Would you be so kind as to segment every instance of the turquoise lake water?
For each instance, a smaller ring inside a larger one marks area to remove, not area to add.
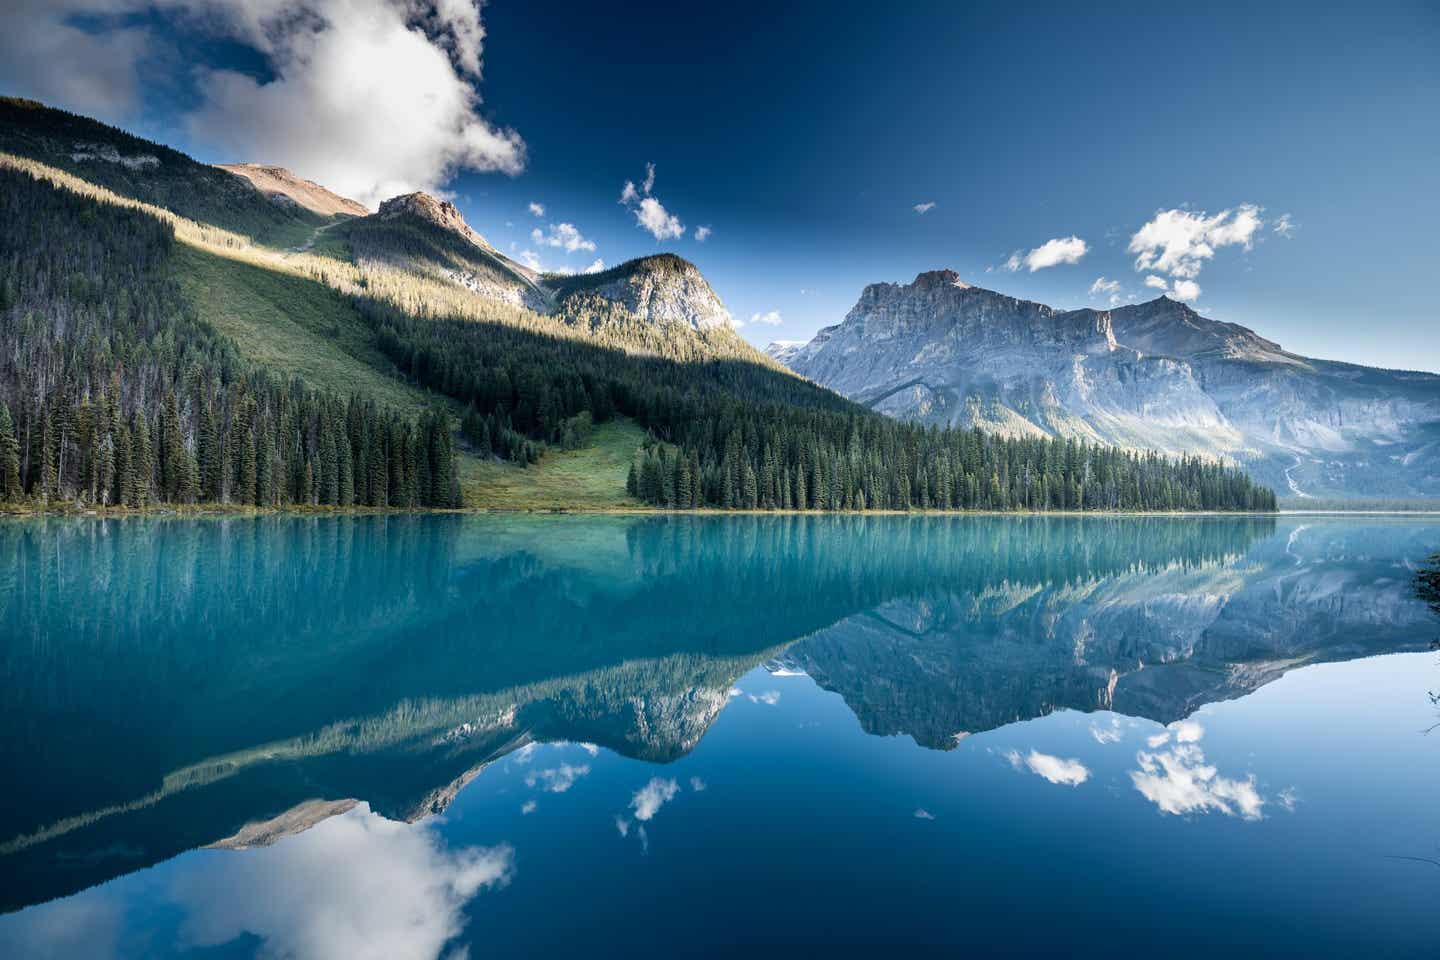
[[[1440,521],[1390,518],[655,517],[376,516],[331,518],[38,520],[0,522],[0,765],[0,957],[430,957],[750,954],[1419,957],[1440,950],[1440,732],[1438,618],[1413,596],[1413,571],[1440,547]]]

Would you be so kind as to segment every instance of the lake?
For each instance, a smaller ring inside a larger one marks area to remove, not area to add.
[[[674,516],[572,517],[446,515],[197,519],[50,519],[0,522],[0,765],[0,955],[8,957],[440,957],[761,953],[1091,955],[1432,956],[1440,943],[1440,736],[1438,618],[1412,595],[1413,571],[1440,546],[1440,520],[1399,518]]]

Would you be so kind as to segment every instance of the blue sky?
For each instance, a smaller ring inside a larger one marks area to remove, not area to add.
[[[1440,4],[1211,4],[1189,13],[1157,15],[1150,4],[1074,12],[1076,5],[767,3],[598,5],[494,0],[482,8],[483,43],[468,22],[405,24],[450,56],[461,94],[422,51],[335,35],[337,68],[321,70],[325,50],[282,46],[256,28],[277,1],[190,0],[156,9],[135,0],[72,0],[103,11],[64,21],[97,45],[123,34],[141,48],[133,95],[95,104],[33,63],[0,67],[0,84],[165,137],[205,159],[275,160],[307,176],[356,183],[373,156],[376,196],[391,184],[447,188],[472,224],[504,249],[570,270],[671,249],[701,266],[754,343],[803,338],[843,317],[866,282],[910,280],[920,270],[950,267],[975,284],[1069,308],[1151,298],[1161,283],[1208,316],[1243,323],[1303,354],[1440,371],[1440,323],[1433,289],[1440,253]],[[428,148],[421,122],[454,123],[454,115],[407,106],[466,94],[478,91],[460,139],[439,137],[432,152],[459,159],[430,168],[396,144]],[[279,124],[268,111],[332,116],[347,84],[363,89],[378,74],[388,86],[355,99],[374,106],[331,133],[322,122]],[[638,222],[648,163],[654,163],[650,224],[659,226],[658,204],[685,232],[659,241]],[[344,25],[375,0],[311,0],[312,13]],[[38,36],[56,6],[21,0],[26,29]],[[1165,247],[1131,247],[1145,224]],[[636,184],[636,200],[618,203],[626,180]],[[533,229],[570,247],[536,244]],[[1099,277],[1120,286],[1090,292]],[[270,154],[236,156],[246,145]],[[1019,251],[1019,270],[1003,267]]]

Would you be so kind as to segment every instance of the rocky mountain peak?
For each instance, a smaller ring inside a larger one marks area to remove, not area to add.
[[[575,293],[591,293],[616,303],[638,318],[655,322],[678,321],[700,330],[732,325],[732,317],[718,296],[696,265],[674,254],[659,254],[632,260],[600,273],[591,274],[547,277],[545,283],[562,298]]]
[[[248,180],[255,188],[272,200],[283,205],[294,205],[324,216],[346,215],[359,217],[369,214],[368,208],[358,202],[336,194],[316,182],[301,178],[281,166],[246,162],[231,164],[218,164],[219,168]]]
[[[926,289],[938,287],[952,287],[960,289],[969,289],[971,285],[961,280],[956,272],[948,268],[939,270],[920,272],[911,286],[918,289]]]
[[[402,216],[412,216],[457,234],[489,251],[494,249],[491,244],[469,226],[457,208],[448,201],[441,200],[425,192],[416,192],[392,198],[381,203],[378,214],[381,219],[391,219]]]

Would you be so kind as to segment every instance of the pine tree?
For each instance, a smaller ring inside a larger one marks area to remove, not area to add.
[[[9,406],[0,401],[0,500],[11,501],[20,499],[23,494],[20,479],[20,448]]]

